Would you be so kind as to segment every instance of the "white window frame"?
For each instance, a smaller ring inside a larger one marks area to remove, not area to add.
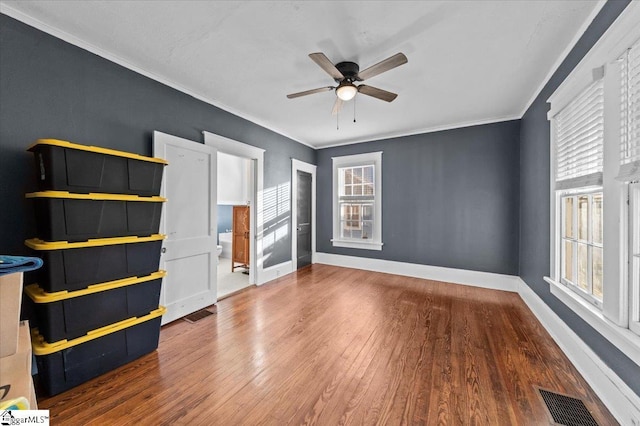
[[[360,154],[336,157],[332,157],[333,189],[333,234],[332,243],[334,247],[341,247],[372,250],[382,250],[383,243],[382,240],[382,151]],[[374,165],[374,208],[373,233],[372,237],[366,240],[362,239],[352,239],[342,238],[340,232],[339,174],[339,169],[343,168],[352,167],[364,166],[367,165]]]
[[[631,330],[629,317],[631,294],[629,283],[629,207],[627,203],[630,184],[616,179],[620,166],[620,64],[618,60],[626,49],[640,39],[640,2],[632,2],[627,7],[548,100],[551,106],[548,116],[551,123],[550,188],[551,219],[550,236],[550,277],[543,277],[550,285],[551,293],[570,308],[638,365],[640,365],[640,336]],[[602,183],[603,199],[603,231],[604,235],[603,274],[603,299],[601,307],[594,305],[561,282],[560,266],[561,216],[560,195],[555,187],[555,127],[553,118],[586,87],[596,78],[604,78],[605,89],[604,116],[603,179]]]
[[[631,233],[629,244],[630,261],[629,266],[629,298],[630,302],[629,325],[630,330],[636,334],[640,335],[640,182],[635,182],[630,185],[629,192],[629,225]]]

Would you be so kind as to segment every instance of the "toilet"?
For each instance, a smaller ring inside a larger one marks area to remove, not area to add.
[[[217,259],[217,260],[219,264],[219,259],[222,252],[222,247],[221,245],[217,245],[216,251]]]

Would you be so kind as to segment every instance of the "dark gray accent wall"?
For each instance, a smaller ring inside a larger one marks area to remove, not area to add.
[[[203,141],[202,131],[206,130],[242,142],[265,149],[264,172],[264,188],[286,187],[291,178],[291,157],[315,164],[315,150],[125,68],[24,24],[5,15],[0,16],[0,254],[28,254],[23,245],[24,238],[34,237],[33,214],[24,199],[24,193],[35,189],[35,174],[31,156],[25,149],[38,138],[54,138],[148,155],[152,155],[152,132],[156,130],[199,142]],[[266,248],[266,266],[274,265],[291,259],[290,238],[283,238],[278,245]],[[284,222],[291,229],[288,206],[277,219],[280,227]]]
[[[317,192],[317,251],[322,252],[471,270],[518,275],[519,195],[519,122],[518,120],[323,149],[318,151]],[[336,248],[332,247],[332,157],[370,152],[382,151],[383,213],[382,232],[384,245],[382,251]]]
[[[563,81],[627,5],[628,1],[613,1],[609,0],[585,33],[534,101],[521,120],[520,177],[520,208],[521,212],[520,253],[520,276],[553,311],[614,371],[624,380],[636,394],[640,395],[640,367],[633,362],[550,293],[549,286],[542,278],[550,274],[550,200],[549,196],[550,184],[550,127],[546,115],[549,109],[547,99]]]

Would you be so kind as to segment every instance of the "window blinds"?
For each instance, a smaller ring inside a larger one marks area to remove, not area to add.
[[[637,43],[627,51],[622,59],[621,74],[621,141],[620,146],[621,160],[620,171],[618,176],[618,180],[629,181],[640,179],[640,42]]]
[[[561,190],[602,184],[603,146],[604,117],[603,110],[603,80],[597,80],[586,88],[554,117],[556,132],[556,189]]]

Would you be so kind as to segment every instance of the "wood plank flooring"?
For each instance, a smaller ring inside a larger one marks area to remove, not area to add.
[[[545,425],[551,423],[536,387],[540,387],[582,399],[601,425],[617,424],[517,294],[316,264],[261,287],[253,287],[218,303],[217,314],[192,324],[179,320],[162,328],[158,351],[55,397],[39,399],[40,409],[49,409],[54,425],[110,424],[270,425],[299,424],[337,425],[342,424]]]

